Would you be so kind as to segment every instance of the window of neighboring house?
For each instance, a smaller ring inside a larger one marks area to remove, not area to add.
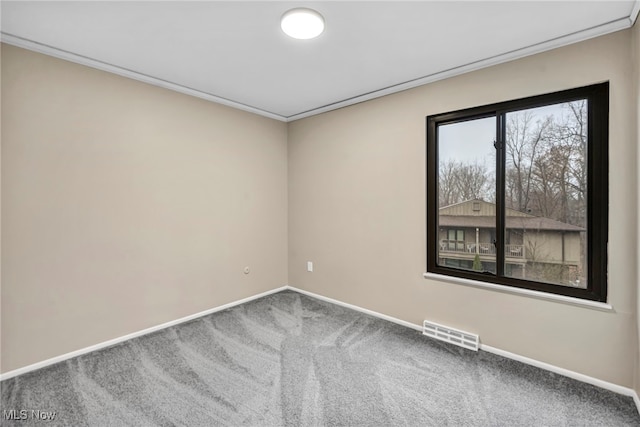
[[[449,229],[448,232],[446,246],[447,250],[452,251],[464,251],[464,240],[465,242],[464,234],[464,230],[458,229]]]
[[[608,113],[609,83],[595,85],[436,115],[427,117],[427,219],[427,272],[605,302],[606,298],[608,208]],[[464,248],[453,263],[445,252]]]

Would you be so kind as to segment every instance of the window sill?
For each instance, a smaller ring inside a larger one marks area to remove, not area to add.
[[[487,283],[478,281],[432,273],[423,273],[424,278],[468,286],[493,290],[495,291],[557,302],[577,306],[594,309],[602,311],[614,311],[613,307],[610,304],[553,294],[525,289]]]

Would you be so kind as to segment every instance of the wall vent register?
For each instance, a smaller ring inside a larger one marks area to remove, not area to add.
[[[424,335],[465,348],[476,351],[478,351],[479,345],[479,336],[471,333],[462,331],[425,320],[423,324],[423,335]]]

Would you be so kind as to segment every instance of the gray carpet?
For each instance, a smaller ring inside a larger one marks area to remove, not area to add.
[[[236,307],[2,382],[2,425],[129,426],[212,426],[216,425],[301,426],[324,425],[429,426],[640,426],[640,418],[633,399],[485,352],[472,352],[427,338],[416,331],[287,290]],[[52,421],[38,421],[32,410],[57,413]],[[25,420],[6,420],[11,416]]]

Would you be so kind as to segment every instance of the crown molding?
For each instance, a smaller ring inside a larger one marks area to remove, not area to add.
[[[30,40],[0,31],[0,40],[4,43],[72,62],[132,79],[212,102],[248,112],[280,121],[286,122],[287,118],[281,115],[201,91],[178,84],[141,73],[81,55]]]
[[[630,26],[634,25],[637,19],[638,15],[640,11],[640,0],[636,0],[634,3],[632,10],[629,17],[630,22]]]
[[[403,83],[334,103],[287,117],[288,122],[301,119],[352,105],[417,87],[463,74],[533,55],[622,30],[630,28],[634,19],[630,16],[601,25],[519,49],[508,52],[485,59],[419,78]],[[634,8],[636,17],[640,6],[640,0],[637,0]]]
[[[536,54],[611,33],[632,27],[637,19],[640,9],[640,0],[636,0],[629,16],[601,25],[519,49],[415,79],[309,110],[288,116],[278,114],[161,79],[91,58],[23,38],[4,32],[0,32],[0,40],[5,43],[122,76],[167,89],[283,122],[290,122],[342,108],[431,83]]]

